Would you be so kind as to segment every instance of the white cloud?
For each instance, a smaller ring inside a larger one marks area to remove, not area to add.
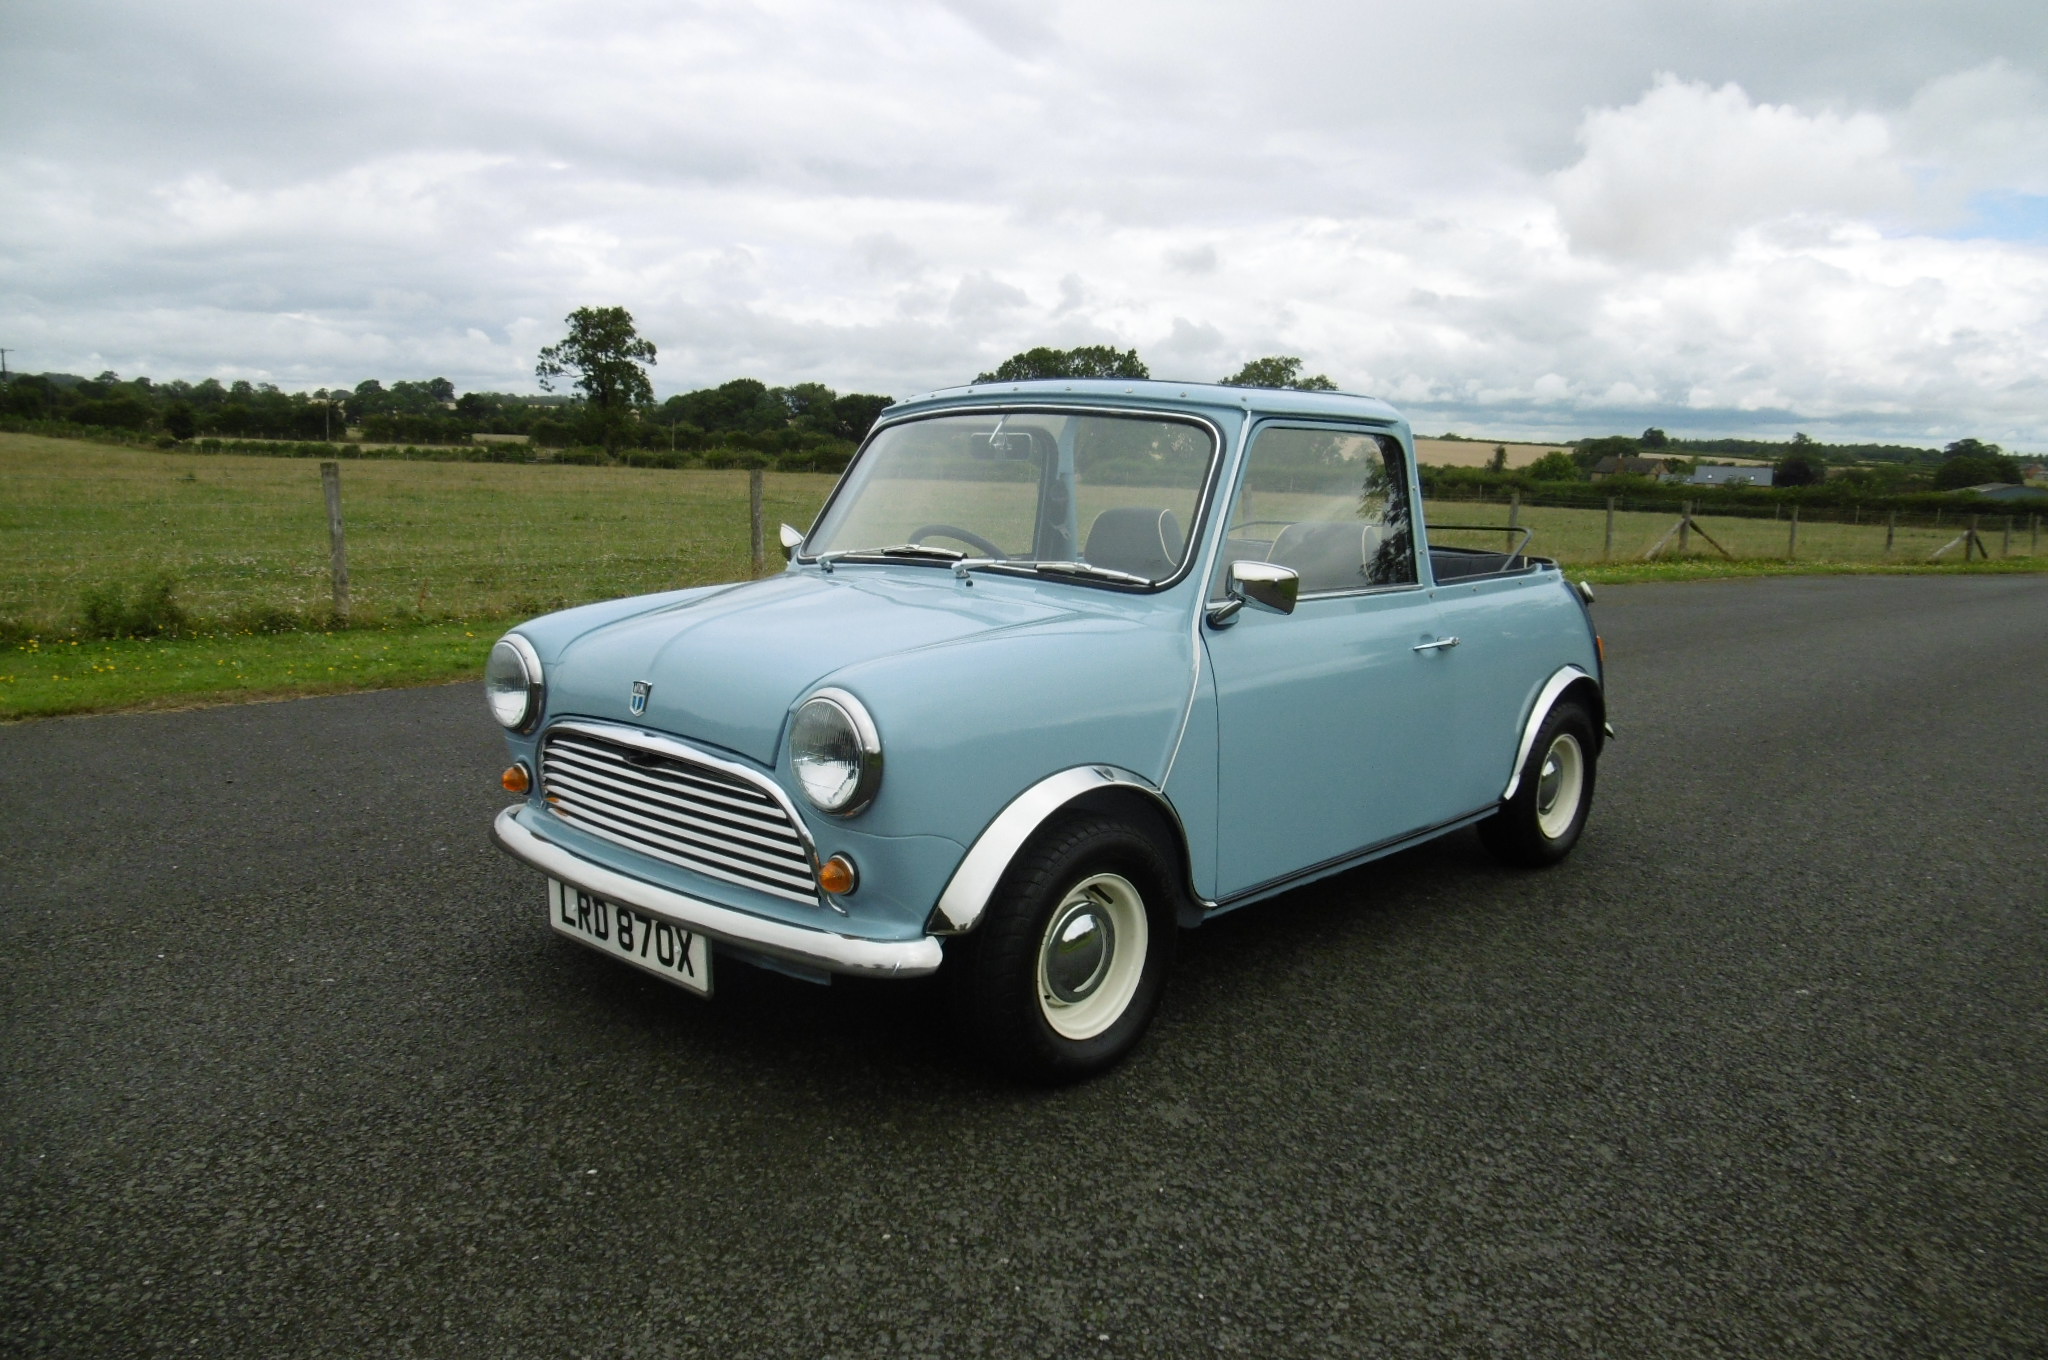
[[[1723,249],[1745,227],[1786,218],[1839,219],[1906,207],[1913,188],[1894,151],[1888,122],[1874,114],[1805,113],[1795,108],[1755,103],[1734,84],[1714,89],[1664,74],[1642,98],[1626,107],[1591,111],[1581,129],[1582,159],[1551,179],[1552,193],[1574,246],[1617,259],[1676,264]]]
[[[2048,194],[2048,85],[2035,73],[2018,70],[2003,58],[1932,80],[1917,92],[1898,120],[1901,143],[1908,154],[1927,168],[1943,188],[1963,196],[1989,188],[2029,194]]]
[[[24,10],[0,51],[0,108],[13,132],[0,156],[0,339],[33,369],[243,375],[316,385],[445,373],[461,386],[530,387],[533,354],[575,305],[623,303],[661,347],[660,391],[748,376],[904,394],[963,379],[1034,343],[1135,345],[1162,377],[1210,379],[1261,353],[1294,353],[1343,384],[1406,402],[1421,423],[1481,431],[1804,426],[2048,442],[2034,379],[2048,350],[2048,244],[2013,214],[1992,240],[1975,223],[1987,196],[2048,193],[2048,8],[1990,0],[1937,9],[1909,0],[1639,6],[1622,26],[1591,0],[1542,9],[1496,0],[1396,11],[1296,0],[1257,13],[1206,0],[1085,6],[1074,0],[881,0],[858,8],[784,0],[737,6],[582,0],[488,9],[364,0],[343,10],[200,0],[179,8],[80,0]]]

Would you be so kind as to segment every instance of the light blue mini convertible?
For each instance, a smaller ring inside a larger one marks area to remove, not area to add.
[[[523,623],[492,649],[486,695],[512,749],[505,785],[527,796],[496,819],[497,843],[546,877],[547,921],[569,938],[703,994],[717,970],[742,961],[808,978],[942,975],[962,1036],[999,1064],[1036,1080],[1070,1080],[1112,1065],[1136,1044],[1159,1005],[1178,929],[1469,825],[1501,860],[1535,867],[1561,859],[1583,832],[1606,728],[1600,651],[1583,588],[1493,529],[1499,551],[1437,543],[1424,523],[1408,425],[1383,402],[1345,395],[1167,383],[1072,380],[974,386],[907,401],[884,413],[808,534],[783,527],[788,568],[768,579],[587,605]]]

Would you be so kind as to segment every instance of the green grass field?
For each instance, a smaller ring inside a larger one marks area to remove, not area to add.
[[[506,622],[576,602],[741,578],[749,572],[745,472],[351,460],[341,465],[355,627],[322,629],[330,597],[329,548],[319,468],[315,461],[171,452],[0,433],[0,639],[0,718],[427,682],[477,675],[486,646]],[[1524,507],[1521,519],[1536,531],[1528,551],[1557,558],[1594,582],[1814,571],[1911,570],[1955,531],[1901,528],[1888,560],[1881,525],[1802,524],[1797,563],[1787,563],[1785,523],[1706,517],[1706,530],[1744,560],[1729,565],[1704,544],[1645,565],[1640,555],[1676,518],[1670,514],[1618,515],[1612,561],[1602,562],[1604,512]],[[135,587],[166,574],[192,623],[179,638],[94,640],[78,635],[84,597],[95,589]],[[808,527],[835,480],[828,475],[770,473],[765,484],[771,555],[777,521]],[[1506,506],[1457,502],[1426,507],[1434,523],[1505,523]],[[2022,522],[2009,558],[1950,570],[2043,570]],[[251,631],[250,617],[261,610],[288,612],[303,626],[280,634]],[[1143,488],[1100,488],[1102,504],[1144,501]],[[1503,536],[1486,531],[1443,536],[1473,546],[1501,546]],[[1286,494],[1261,495],[1260,513],[1286,518]],[[1999,519],[1985,517],[1986,543],[2000,555]]]
[[[585,600],[744,577],[749,571],[745,473],[537,465],[359,461],[341,465],[353,611],[360,622],[511,618]],[[90,587],[136,583],[162,571],[176,576],[178,601],[199,618],[224,621],[242,609],[270,607],[317,615],[330,599],[329,546],[318,463],[312,461],[160,452],[0,433],[0,618],[46,633],[66,628]],[[826,474],[769,474],[765,493],[769,531],[781,519],[808,526],[834,479]]]

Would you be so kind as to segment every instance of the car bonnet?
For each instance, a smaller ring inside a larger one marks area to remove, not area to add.
[[[548,669],[550,717],[583,716],[630,723],[732,751],[767,766],[773,763],[784,720],[794,703],[826,676],[858,662],[1062,617],[1071,611],[1019,592],[964,587],[942,568],[846,567],[830,575],[792,572],[629,617],[594,629],[568,643]],[[648,686],[643,713],[632,713],[635,682]]]

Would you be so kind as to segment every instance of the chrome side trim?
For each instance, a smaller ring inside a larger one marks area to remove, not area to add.
[[[1031,835],[1058,810],[1084,794],[1106,788],[1128,788],[1151,798],[1169,818],[1175,814],[1151,783],[1128,771],[1103,764],[1071,768],[1049,776],[1022,793],[1000,812],[975,841],[939,898],[927,927],[937,934],[960,934],[975,928],[1005,870]]]
[[[914,977],[936,972],[942,959],[941,941],[928,935],[909,941],[876,941],[757,917],[635,879],[570,853],[521,822],[523,804],[505,808],[494,822],[492,835],[497,845],[514,858],[547,875],[589,893],[719,940],[785,961],[831,972],[881,977]]]
[[[1518,789],[1521,772],[1535,741],[1538,729],[1563,691],[1578,680],[1593,680],[1592,675],[1576,665],[1566,665],[1554,673],[1539,692],[1524,729],[1505,790],[1501,796],[1502,801],[1512,798]]]

